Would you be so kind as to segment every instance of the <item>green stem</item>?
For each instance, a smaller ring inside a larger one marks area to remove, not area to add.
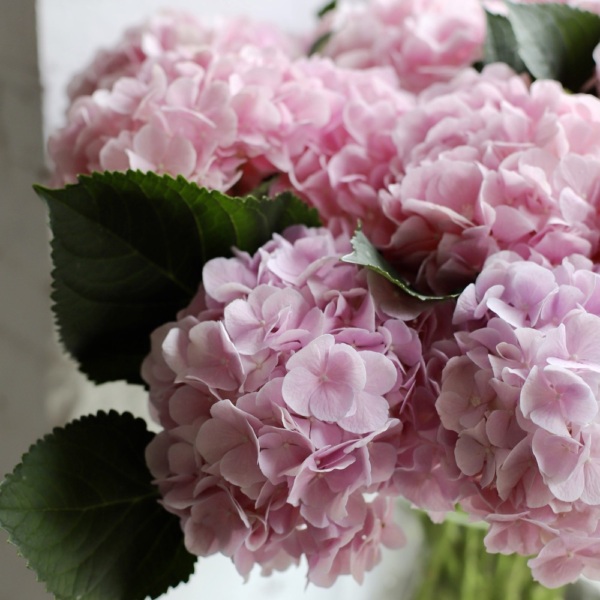
[[[550,590],[533,581],[527,562],[527,558],[517,555],[490,554],[486,552],[483,541],[487,529],[478,524],[468,524],[461,513],[456,513],[441,525],[433,524],[425,514],[421,519],[425,537],[425,564],[420,585],[413,596],[413,600],[508,600],[562,600],[565,596],[565,588]]]

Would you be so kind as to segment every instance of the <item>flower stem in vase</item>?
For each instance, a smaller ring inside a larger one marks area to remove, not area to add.
[[[420,517],[424,534],[424,545],[425,561],[422,571],[422,578],[414,594],[414,600],[517,600],[560,600],[567,597],[566,590],[572,586],[550,589],[546,588],[532,579],[530,570],[527,564],[528,558],[518,555],[489,554],[485,550],[483,541],[487,530],[484,525],[477,523],[468,523],[459,512],[441,524],[433,523],[424,512]]]

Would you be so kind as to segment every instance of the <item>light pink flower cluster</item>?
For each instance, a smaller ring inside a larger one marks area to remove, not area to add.
[[[270,175],[283,174],[279,186],[292,186],[319,209],[326,220],[335,216],[354,227],[357,218],[377,222],[377,193],[384,185],[395,150],[390,133],[397,118],[413,105],[413,96],[398,90],[394,74],[385,70],[368,72],[339,69],[328,60],[318,58],[293,60],[277,49],[246,45],[234,51],[225,51],[218,46],[159,53],[144,60],[132,77],[119,77],[111,87],[98,89],[90,96],[79,96],[70,109],[68,125],[50,139],[49,151],[55,165],[54,184],[61,185],[75,181],[77,174],[106,170],[123,171],[129,169],[181,175],[205,187],[246,194]]]
[[[114,47],[100,50],[89,65],[81,72],[77,74],[69,85],[68,94],[71,102],[80,96],[92,95],[97,89],[110,89],[121,77],[135,77],[147,59],[168,55],[190,58],[198,51],[207,47],[222,53],[236,52],[248,44],[262,48],[274,48],[292,57],[300,56],[303,52],[303,44],[299,38],[282,31],[272,24],[252,21],[246,18],[219,19],[208,22],[201,21],[191,14],[172,10],[158,13],[142,24],[128,29]]]
[[[440,292],[457,291],[473,280],[487,257],[500,250],[512,250],[526,256],[531,248],[556,263],[575,252],[591,257],[597,252],[600,229],[598,213],[600,154],[600,101],[588,95],[569,95],[554,81],[537,81],[530,86],[506,66],[492,65],[480,73],[467,69],[450,83],[433,86],[420,95],[417,108],[398,119],[395,133],[398,155],[398,181],[380,194],[383,212],[397,227],[385,245],[388,254],[422,286]]]
[[[210,48],[201,49],[188,58],[169,53],[146,60],[134,77],[122,77],[109,89],[98,89],[93,95],[79,97],[70,109],[68,125],[51,138],[49,148],[55,167],[55,183],[62,184],[74,181],[77,174],[105,170],[122,171],[130,169],[180,175],[211,189],[228,189],[240,178],[242,169],[249,157],[266,154],[276,162],[288,159],[279,141],[293,124],[294,130],[318,129],[327,118],[328,107],[307,88],[299,89],[293,80],[285,82],[291,59],[275,49],[261,49],[255,46],[245,46],[239,52],[220,53]]]
[[[324,45],[322,53],[333,58],[341,66],[363,69],[378,66],[390,66],[394,68],[404,89],[418,92],[437,82],[449,80],[460,70],[471,65],[480,59],[485,35],[485,17],[479,0],[371,0],[367,2],[343,1],[322,20],[315,34],[315,40],[331,31],[331,36]]]
[[[489,551],[539,555],[530,562],[535,577],[548,587],[557,587],[577,578],[582,573],[594,576],[600,575],[600,418],[598,401],[600,386],[600,276],[586,257],[574,255],[555,267],[535,252],[528,261],[511,252],[502,252],[489,259],[475,283],[468,286],[459,299],[454,316],[454,324],[464,329],[455,335],[461,352],[450,360],[444,370],[437,406],[444,427],[458,436],[451,444],[457,466],[475,487],[463,487],[461,504],[468,512],[491,523],[486,542]]]
[[[350,573],[358,580],[378,561],[380,544],[397,547],[404,539],[393,519],[394,474],[402,438],[401,414],[420,364],[421,345],[416,331],[377,309],[363,270],[339,260],[349,249],[348,237],[334,238],[330,231],[295,227],[268,243],[253,256],[239,252],[233,259],[214,259],[205,265],[200,293],[178,321],[162,326],[153,336],[152,352],[143,365],[143,375],[149,384],[152,407],[164,429],[148,447],[147,460],[161,490],[164,506],[181,517],[188,550],[202,557],[219,551],[231,557],[242,574],[258,563],[266,569],[282,568],[306,555],[309,581],[329,586],[339,574]]]
[[[317,209],[322,220],[332,231],[353,231],[359,219],[364,229],[374,243],[388,239],[394,226],[381,210],[377,194],[394,180],[390,165],[395,161],[397,152],[393,136],[397,121],[415,107],[415,97],[401,90],[392,71],[382,69],[350,70],[337,67],[328,60],[313,60],[297,62],[296,68],[303,73],[308,85],[321,88],[330,112],[319,133],[290,161],[287,173],[283,174],[273,189],[291,189]]]
[[[390,480],[391,489],[400,496],[410,501],[414,506],[427,511],[434,520],[442,520],[448,512],[453,512],[459,499],[463,495],[462,488],[470,482],[457,467],[454,459],[452,444],[455,440],[455,434],[443,427],[435,403],[439,395],[443,369],[450,359],[461,353],[453,337],[452,315],[454,303],[450,301],[430,306],[408,323],[418,333],[422,351],[409,395],[405,399],[400,411],[403,427],[395,470]],[[412,315],[404,313],[408,301],[396,291],[395,308],[404,307],[396,313],[399,319],[405,319]],[[372,283],[372,291],[381,308],[387,307],[389,300],[376,289],[383,284],[380,280]]]

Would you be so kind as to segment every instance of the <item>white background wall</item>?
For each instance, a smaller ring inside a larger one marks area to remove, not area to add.
[[[35,0],[0,0],[0,219],[0,442],[0,477],[11,470],[29,444],[69,416],[125,404],[124,397],[141,413],[146,399],[140,391],[113,384],[94,391],[62,358],[53,339],[49,298],[50,282],[45,208],[31,190],[31,183],[44,181],[42,115],[46,134],[62,124],[66,104],[65,87],[72,74],[84,66],[99,47],[113,44],[125,27],[139,22],[162,5],[186,9],[207,18],[240,14],[278,22],[291,30],[302,31],[312,24],[314,12],[324,0],[301,0],[294,3],[277,0],[222,0],[218,2],[185,0],[38,0],[37,33],[36,29]],[[351,595],[353,600],[400,597],[396,586],[403,569],[410,569],[410,560],[390,552],[382,566],[368,578],[362,589],[346,577],[330,590],[306,588],[302,569],[264,579],[255,573],[245,585],[226,558],[216,557],[202,561],[191,583],[167,594],[168,600],[189,600],[201,597],[217,600],[272,598],[319,600]],[[9,545],[0,534],[0,600],[41,600],[50,597]],[[44,96],[40,95],[37,45]]]

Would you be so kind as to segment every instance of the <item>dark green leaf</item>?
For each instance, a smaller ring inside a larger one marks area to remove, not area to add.
[[[158,494],[144,460],[145,447],[153,437],[142,420],[112,411],[81,419],[53,432],[31,448],[22,461],[0,486],[0,522],[29,565],[59,600],[142,600],[148,596],[155,598],[171,587],[187,580],[193,570],[195,558],[186,551],[178,519],[158,505]]]
[[[326,14],[336,9],[337,5],[337,0],[332,0],[319,9],[317,13],[317,17],[320,18],[324,17]]]
[[[277,181],[279,178],[280,174],[276,173],[265,177],[252,191],[250,195],[255,198],[260,199],[270,196],[270,191],[272,187]]]
[[[487,33],[484,48],[484,56],[483,63],[488,64],[496,62],[502,62],[507,64],[517,72],[525,72],[526,68],[519,54],[519,50],[515,36],[510,21],[504,16],[491,13],[486,11],[487,25]]]
[[[442,296],[430,295],[422,294],[414,290],[402,276],[385,260],[360,229],[357,229],[352,239],[353,253],[342,257],[342,261],[363,266],[375,272],[384,277],[402,290],[408,295],[422,301],[441,301],[456,298],[459,294]]]
[[[333,33],[332,31],[327,31],[319,36],[311,45],[308,51],[308,56],[320,53],[332,37]],[[326,15],[337,8],[337,0],[332,0],[319,9],[316,16],[321,19]]]
[[[312,55],[320,53],[325,46],[331,38],[334,33],[330,31],[323,34],[316,39],[311,46],[308,52],[308,56],[312,56]]]
[[[152,173],[129,172],[125,173],[98,173],[80,178],[78,184],[55,190],[37,186],[36,191],[48,203],[53,234],[52,253],[54,264],[54,309],[62,340],[81,368],[91,379],[99,383],[121,379],[140,384],[140,363],[149,350],[149,335],[156,327],[174,319],[177,311],[188,304],[197,289],[205,262],[214,257],[230,255],[233,246],[253,253],[275,233],[297,223],[314,226],[319,224],[317,214],[290,193],[284,193],[273,199],[232,198],[215,191],[207,191],[181,178],[162,177]]]
[[[519,49],[519,54],[524,64],[532,75],[538,79],[555,79],[571,90],[578,91],[593,76],[595,67],[592,54],[594,49],[600,42],[600,16],[565,5],[553,4],[517,4],[507,3],[509,8],[509,18]]]

